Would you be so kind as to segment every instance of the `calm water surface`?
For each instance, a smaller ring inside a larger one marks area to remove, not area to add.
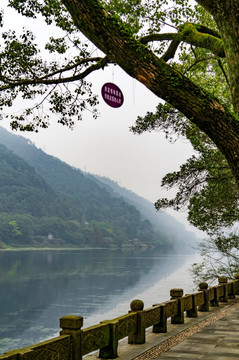
[[[169,292],[171,288],[178,287],[183,288],[185,293],[193,291],[193,283],[188,269],[192,263],[199,260],[198,255],[190,254],[177,254],[173,252],[125,252],[118,250],[93,249],[89,250],[19,251],[0,252],[0,354],[12,349],[24,347],[58,335],[59,330],[59,317],[69,314],[80,315],[84,317],[84,327],[96,324],[105,319],[110,319],[128,312],[131,299],[138,298],[144,301],[146,307],[169,299]]]

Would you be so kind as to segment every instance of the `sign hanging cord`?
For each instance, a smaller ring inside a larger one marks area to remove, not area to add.
[[[114,83],[114,74],[115,76],[114,71],[114,64],[112,64],[112,83]]]

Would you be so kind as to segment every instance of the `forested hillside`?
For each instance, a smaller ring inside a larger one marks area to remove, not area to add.
[[[107,178],[99,176],[91,175],[87,175],[92,179],[96,181],[101,186],[105,188],[115,196],[122,197],[129,203],[136,207],[139,211],[142,217],[143,218],[151,222],[155,229],[163,233],[167,237],[167,241],[172,243],[174,247],[175,246],[183,246],[181,245],[196,247],[196,245],[199,241],[199,239],[193,232],[187,231],[184,225],[176,220],[175,218],[164,211],[157,211],[152,203],[129,190],[120,186],[115,182]]]
[[[175,245],[169,227],[169,233],[164,229],[156,228],[149,220],[146,214],[139,211],[131,201],[127,201],[127,197],[117,194],[97,179],[74,168],[54,157],[47,155],[28,140],[18,135],[14,135],[0,127],[0,186],[0,219],[0,239],[2,248],[6,245],[17,246],[29,245],[42,246],[63,246],[70,245],[88,247],[107,247],[111,246],[124,247],[167,247]]]

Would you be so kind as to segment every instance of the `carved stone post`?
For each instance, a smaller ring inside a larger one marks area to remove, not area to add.
[[[235,299],[236,295],[236,280],[231,281],[228,285],[228,298],[231,299]]]
[[[65,335],[69,334],[71,336],[72,340],[72,360],[81,360],[82,358],[81,334],[82,332],[81,328],[83,325],[83,316],[68,315],[60,318],[60,327],[63,329],[60,331],[60,335]]]
[[[189,317],[198,317],[198,309],[196,303],[196,294],[192,294],[192,309],[191,309],[187,311],[186,312],[186,316]]]
[[[219,281],[219,285],[223,285],[223,297],[219,300],[222,302],[227,302],[228,300],[228,286],[227,284],[228,280],[226,276],[220,276],[218,280]]]
[[[128,336],[128,343],[131,344],[144,344],[145,342],[145,326],[144,313],[143,311],[144,305],[143,301],[139,300],[135,299],[137,300],[133,300],[130,305],[131,309],[130,313],[131,312],[137,312],[137,333],[133,334]]]
[[[105,320],[107,321],[103,321],[100,323],[108,323],[109,327],[110,336],[110,340],[109,345],[105,347],[100,349],[99,356],[99,358],[106,359],[114,359],[117,357],[118,357],[117,351],[118,347],[118,321],[109,321]]]
[[[213,306],[219,306],[219,295],[218,286],[214,286],[213,289],[214,294],[214,298],[210,301],[210,305]]]
[[[176,289],[171,289],[170,292],[171,300],[177,299],[178,301],[178,314],[175,314],[177,315],[171,317],[171,323],[174,324],[183,324],[184,322],[184,312],[182,296],[183,296],[183,289],[178,289],[174,288]]]
[[[205,282],[201,282],[199,285],[199,291],[203,291],[204,295],[204,304],[198,307],[198,310],[204,312],[208,312],[209,310],[209,299],[208,288],[208,284]]]
[[[166,333],[167,331],[167,319],[166,315],[165,304],[160,304],[160,319],[158,323],[154,325],[153,326],[153,332],[156,333]]]
[[[235,280],[235,294],[238,295],[239,295],[239,274],[235,274],[234,276]]]

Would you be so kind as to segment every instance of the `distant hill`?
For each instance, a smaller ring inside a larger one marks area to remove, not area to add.
[[[80,170],[72,167],[58,159],[45,153],[24,137],[13,134],[0,127],[0,196],[0,244],[15,246],[31,245],[64,246],[69,245],[90,247],[170,247],[180,242],[179,227],[184,239],[186,235],[193,237],[193,234],[186,232],[182,225],[168,215],[164,214],[164,227],[159,218],[152,216],[154,211],[152,204],[132,193],[120,187],[108,179],[96,177],[84,173]],[[172,230],[172,224],[177,230]],[[167,219],[169,226],[165,225]]]
[[[108,178],[94,175],[89,175],[90,178],[93,179],[99,183],[99,185],[104,187],[115,196],[123,197],[126,201],[136,207],[139,211],[142,217],[142,218],[146,219],[151,222],[155,229],[159,231],[164,234],[173,245],[180,246],[184,245],[188,247],[193,247],[197,245],[199,241],[199,239],[194,233],[187,230],[183,224],[178,221],[172,216],[163,211],[157,211],[154,206],[151,202],[143,198],[131,191],[118,185],[118,183],[109,179]]]

